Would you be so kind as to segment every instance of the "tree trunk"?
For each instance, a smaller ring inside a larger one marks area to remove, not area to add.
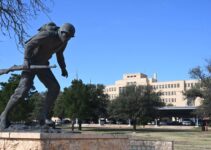
[[[133,130],[136,131],[136,121],[137,123],[136,119],[133,119]]]
[[[81,131],[82,129],[82,122],[79,118],[78,123],[78,130]]]
[[[74,131],[74,126],[75,122],[73,118],[71,122],[71,130]]]

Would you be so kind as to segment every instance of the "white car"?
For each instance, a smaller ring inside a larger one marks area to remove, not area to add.
[[[193,123],[192,122],[188,120],[184,120],[183,122],[182,120],[182,125],[189,126]]]

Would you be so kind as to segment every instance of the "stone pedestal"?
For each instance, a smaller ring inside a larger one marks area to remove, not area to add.
[[[84,134],[62,133],[35,133],[13,132],[0,132],[0,150],[128,150],[129,148],[129,136],[119,135],[96,134]]]

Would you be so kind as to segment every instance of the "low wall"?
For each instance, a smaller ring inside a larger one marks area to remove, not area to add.
[[[173,150],[173,142],[163,141],[147,141],[133,138],[133,139],[128,136],[124,135],[102,134],[87,134],[65,133],[41,133],[21,132],[0,132],[0,150]]]
[[[129,148],[129,138],[128,136],[118,135],[109,135],[88,134],[84,134],[62,133],[30,133],[8,132],[1,132],[0,135],[0,150],[128,150]]]

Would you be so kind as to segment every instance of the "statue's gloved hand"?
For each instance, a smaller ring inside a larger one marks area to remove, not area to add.
[[[62,76],[63,76],[67,78],[68,77],[68,73],[66,69],[62,69]]]
[[[24,61],[23,65],[24,69],[30,69],[30,63],[28,59],[24,59]]]

